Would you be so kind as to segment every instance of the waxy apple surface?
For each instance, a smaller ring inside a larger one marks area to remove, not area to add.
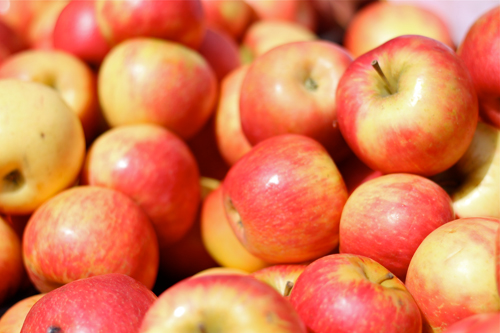
[[[395,38],[355,59],[347,69],[338,84],[337,95],[337,114],[341,133],[354,153],[371,168],[386,173],[412,173],[427,176],[434,175],[451,167],[464,154],[472,140],[478,119],[478,107],[477,96],[468,70],[452,49],[440,42],[423,36],[408,35]],[[382,78],[372,66],[373,60],[377,60],[389,83],[388,88]]]

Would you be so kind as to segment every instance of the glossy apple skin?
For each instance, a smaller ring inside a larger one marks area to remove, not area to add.
[[[131,276],[149,288],[153,287],[158,269],[158,242],[151,222],[139,206],[127,196],[115,190],[93,186],[77,186],[60,193],[43,204],[31,217],[26,227],[23,238],[23,257],[30,279],[39,291],[48,292],[72,281],[86,277],[114,273],[121,273]]]
[[[246,275],[225,274],[214,274],[184,280],[171,287],[161,294],[148,311],[145,316],[139,332],[178,332],[199,330],[208,332],[217,331],[248,333],[257,331],[261,333],[307,333],[306,328],[289,302],[271,287],[264,283]]]
[[[455,46],[446,22],[439,16],[433,12],[417,5],[407,4],[398,4],[385,1],[378,1],[367,5],[358,11],[353,17],[346,28],[344,39],[344,45],[355,58],[373,49],[398,36],[417,34],[437,40],[445,44],[454,49]]]
[[[337,95],[337,114],[341,133],[354,153],[370,168],[386,173],[411,173],[428,176],[434,175],[451,167],[464,154],[472,140],[478,119],[478,106],[477,97],[468,70],[452,50],[442,43],[426,37],[414,35],[408,35],[395,38],[373,50],[355,59],[347,69],[338,84]],[[373,60],[377,60],[392,86],[397,87],[397,93],[391,94],[386,90],[384,82],[371,65]]]
[[[341,76],[352,61],[350,54],[341,47],[331,42],[323,41],[310,41],[285,44],[277,47],[255,59],[250,66],[241,86],[240,99],[240,114],[242,130],[249,141],[252,145],[276,135],[291,133],[309,136],[320,142],[331,154],[336,162],[345,158],[350,152],[342,136],[338,127],[333,125],[337,121],[336,93],[337,85]]]
[[[11,78],[42,83],[56,90],[71,109],[73,110],[80,120],[84,131],[86,143],[90,143],[98,134],[98,127],[101,116],[97,92],[97,76],[89,66],[84,61],[77,57],[62,51],[54,50],[29,50],[13,55],[0,65],[0,78]]]
[[[421,310],[424,321],[424,332],[441,332],[449,326],[465,318],[475,314],[500,311],[500,298],[495,279],[495,239],[500,220],[491,218],[461,218],[448,223],[436,229],[427,236],[416,251],[410,263],[405,283]]]
[[[17,302],[6,311],[0,318],[0,333],[20,333],[24,322],[27,315],[30,310],[37,301],[46,294],[36,294],[25,298]]]
[[[95,65],[99,65],[111,48],[110,44],[106,41],[98,26],[95,8],[95,1],[83,0],[85,1],[70,1],[61,12],[55,24],[52,35],[54,48],[73,54],[84,61]]]
[[[259,280],[268,284],[281,294],[283,296],[289,298],[289,290],[287,295],[287,283],[292,282],[292,287],[296,282],[297,278],[300,276],[307,266],[307,264],[279,264],[260,269],[252,273],[250,275]]]
[[[500,6],[496,6],[480,16],[470,28],[459,46],[457,53],[469,70],[477,92],[480,106],[479,110],[481,119],[499,129],[500,129],[500,63],[497,58],[500,53]]]
[[[500,330],[500,312],[492,312],[490,313],[483,313],[470,316],[459,321],[445,329],[442,333],[498,333]]]
[[[251,145],[243,132],[240,119],[240,109],[239,105],[241,86],[250,65],[242,65],[228,74],[221,82],[220,89],[219,100],[215,114],[215,131],[217,147],[226,163],[231,166],[246,153],[251,150]]]
[[[137,124],[117,127],[107,131],[97,138],[88,150],[82,175],[82,184],[105,187],[120,191],[133,199],[144,211],[152,222],[157,234],[160,248],[171,245],[182,238],[188,231],[194,223],[201,200],[198,167],[193,155],[184,141],[170,131],[160,126],[151,124]]]
[[[411,174],[389,174],[373,179],[362,184],[350,195],[342,212],[340,224],[340,253],[349,253],[365,256],[377,261],[403,281],[405,281],[407,270],[414,253],[427,235],[440,226],[455,219],[455,215],[451,198],[439,185],[424,177]]]
[[[13,296],[20,289],[25,273],[23,264],[21,239],[10,225],[0,216],[0,275],[3,277],[0,281],[0,305]]]
[[[311,332],[320,333],[340,332],[345,333],[392,332],[421,333],[422,319],[417,305],[403,283],[397,277],[376,283],[390,272],[387,269],[375,261],[366,257],[348,254],[332,254],[318,259],[309,264],[298,278],[290,295],[289,300]]]
[[[180,43],[194,49],[198,48],[203,38],[205,26],[203,7],[200,0],[180,1],[159,1],[137,0],[114,1],[104,0],[96,0],[95,9],[99,28],[105,38],[112,46],[129,39],[139,37],[149,37],[163,39]]]
[[[223,183],[223,198],[227,215],[233,230],[242,244],[253,254],[270,263],[299,263],[315,259],[332,251],[338,245],[338,230],[341,211],[347,199],[347,191],[342,178],[335,164],[322,145],[309,137],[293,134],[275,136],[263,141],[255,146],[234,165],[230,169]]]
[[[253,19],[252,7],[244,1],[224,0],[200,0],[203,6],[203,10],[205,17],[207,28],[214,28],[226,32],[234,41],[238,42]]]
[[[214,109],[217,98],[218,88],[217,78],[205,59],[196,52],[177,43],[151,38],[136,38],[124,42],[114,48],[106,57],[101,65],[98,77],[98,93],[105,118],[112,127],[136,123],[153,123],[166,127],[185,139],[189,139],[197,133],[208,120]]]
[[[31,308],[20,333],[51,332],[103,332],[132,333],[137,331],[146,312],[157,298],[153,292],[136,280],[123,274],[107,274],[80,279],[70,283],[48,293]]]

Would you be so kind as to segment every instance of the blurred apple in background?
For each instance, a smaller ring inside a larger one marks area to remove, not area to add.
[[[0,280],[0,305],[1,305],[15,295],[20,288],[25,274],[22,257],[21,240],[20,238],[9,224],[0,216],[0,276],[3,276]]]
[[[240,118],[240,105],[239,107],[241,86],[250,65],[242,65],[228,74],[221,82],[218,104],[215,115],[215,129],[216,141],[219,152],[228,165],[232,165],[252,148],[242,129]]]
[[[0,316],[0,333],[20,333],[26,317],[28,313],[36,302],[46,294],[35,294],[18,301],[7,310],[4,314]]]
[[[220,30],[226,32],[235,42],[239,42],[242,36],[254,18],[253,17],[253,11],[249,4],[241,0],[237,1],[231,0],[201,0],[203,7],[204,14],[207,27]]]
[[[29,26],[27,41],[31,48],[38,49],[49,50],[53,48],[53,34],[56,23],[62,11],[70,2],[70,0],[60,0],[58,1],[50,1],[47,6],[36,15]]]
[[[293,42],[304,41],[310,41],[317,40],[318,36],[313,32],[302,26],[296,23],[292,22],[263,19],[262,20],[258,20],[251,24],[246,31],[240,44],[240,50],[242,61],[247,64],[252,62],[256,58],[270,50],[278,46]]]
[[[62,51],[52,50],[27,50],[11,56],[0,65],[0,78],[11,78],[37,82],[48,86],[58,92],[67,105],[73,110],[80,120],[84,131],[86,144],[89,144],[98,134],[99,127],[99,122],[102,117],[99,105],[97,90],[97,80],[96,75],[84,61],[72,55]]]
[[[113,48],[103,61],[98,76],[98,92],[104,116],[112,127],[137,123],[153,123],[164,126],[184,139],[189,139],[197,133],[209,119],[215,108],[217,100],[218,86],[217,79],[212,69],[205,59],[197,52],[177,43],[151,38],[136,38],[128,40]],[[192,1],[173,1],[179,3]],[[163,1],[158,3],[167,3]]]
[[[338,230],[342,209],[347,199],[347,191],[342,178],[334,162],[322,145],[313,139],[301,135],[289,134],[276,136],[265,140],[255,146],[231,167],[223,183],[223,197],[226,213],[231,226],[237,237],[250,253],[270,263],[301,263],[327,254],[338,245]]]
[[[84,160],[85,150],[85,143],[84,134],[81,123],[75,113],[64,101],[59,93],[43,84],[12,79],[2,79],[0,83],[0,148],[0,176],[2,183],[0,190],[0,212],[7,214],[29,214],[48,199],[74,183],[77,178]]]
[[[288,298],[293,287],[297,279],[307,266],[307,264],[279,264],[260,269],[252,273],[250,275],[259,280],[268,284],[281,294],[283,296]]]
[[[23,1],[15,0],[2,0],[0,3],[0,20],[8,25],[13,30],[23,38],[26,42],[30,27],[30,26],[37,15],[47,7],[51,5],[52,0]]]
[[[108,274],[104,275],[85,278],[72,282],[48,293],[35,303],[27,315],[21,333],[47,332],[107,332],[124,333],[137,332],[146,312],[157,298],[155,294],[139,282],[128,276],[121,274]]]
[[[403,283],[384,267],[375,261],[366,257],[347,254],[332,254],[318,259],[309,264],[297,279],[290,295],[289,300],[307,326],[310,332],[321,333],[346,332],[361,333],[403,332],[408,333],[421,333],[422,319],[417,305]]]
[[[463,319],[450,326],[442,332],[445,333],[498,333],[500,330],[500,312],[493,312],[489,313],[483,313],[470,316]]]
[[[470,28],[465,37],[461,42],[457,51],[458,56],[463,60],[471,75],[478,96],[479,102],[480,117],[486,122],[500,129],[500,63],[499,59],[500,49],[500,4],[494,8],[481,15]]]
[[[465,318],[475,314],[500,311],[500,298],[495,279],[495,242],[500,220],[491,218],[461,218],[448,223],[436,229],[425,238],[416,251],[410,263],[406,280],[406,286],[419,306],[424,319],[424,332],[441,332],[449,326]]]
[[[224,275],[216,274],[183,280],[163,292],[147,311],[139,331],[140,333],[153,332],[184,332],[195,331],[204,332],[221,331],[247,333],[253,332],[266,333],[307,333],[306,328],[289,302],[270,286],[247,275]]]
[[[76,1],[70,1],[64,8],[59,15],[53,29],[53,48],[61,50],[70,53],[83,60],[95,66],[99,65],[110,50],[110,46],[104,37],[98,26],[94,0],[80,0]]]
[[[205,32],[205,20],[201,0],[177,1],[160,1],[138,0],[112,1],[108,0],[96,0],[95,9],[98,25],[101,32],[110,45],[116,45],[130,38],[143,37],[159,38],[183,44],[190,48],[197,49],[201,43]]]
[[[151,222],[139,206],[126,195],[115,190],[93,186],[78,186],[64,191],[47,201],[32,215],[25,230],[23,240],[23,257],[30,279],[39,291],[48,292],[72,281],[91,276],[113,273],[122,273],[130,276],[142,283],[148,288],[152,288],[157,277],[159,252],[157,238]]]
[[[21,51],[28,48],[28,44],[16,31],[11,28],[6,24],[0,20],[0,64],[11,55]]]
[[[375,1],[360,9],[353,17],[346,29],[343,44],[346,48],[355,58],[375,48],[396,37],[404,35],[419,35],[435,39],[443,43],[452,48],[455,48],[451,35],[446,22],[438,15],[431,11],[417,5],[405,4],[398,4],[381,1]]]
[[[254,145],[273,136],[292,133],[308,136],[318,141],[325,147],[337,163],[349,155],[350,151],[337,126],[337,110],[336,91],[339,80],[352,61],[352,57],[345,49],[338,45],[327,41],[307,41],[290,43],[276,47],[255,59],[249,68],[240,88],[240,119],[243,132],[250,143]]]
[[[337,95],[337,114],[341,133],[354,153],[370,168],[385,173],[412,173],[427,176],[431,176],[450,168],[464,154],[471,142],[477,125],[478,113],[477,97],[468,70],[452,50],[441,42],[422,36],[408,35],[398,37],[355,59],[344,73],[338,84]],[[382,75],[375,69],[378,65]]]

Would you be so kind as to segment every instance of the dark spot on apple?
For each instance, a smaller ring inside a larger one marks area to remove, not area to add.
[[[46,333],[61,333],[64,331],[58,326],[52,326],[52,325],[48,327]]]
[[[45,138],[45,134],[42,132],[41,131],[40,136],[43,140]]]

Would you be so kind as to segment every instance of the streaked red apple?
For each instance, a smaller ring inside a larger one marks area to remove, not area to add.
[[[500,330],[500,312],[492,312],[488,313],[482,313],[470,316],[463,319],[450,326],[442,332],[445,333],[498,333]]]

